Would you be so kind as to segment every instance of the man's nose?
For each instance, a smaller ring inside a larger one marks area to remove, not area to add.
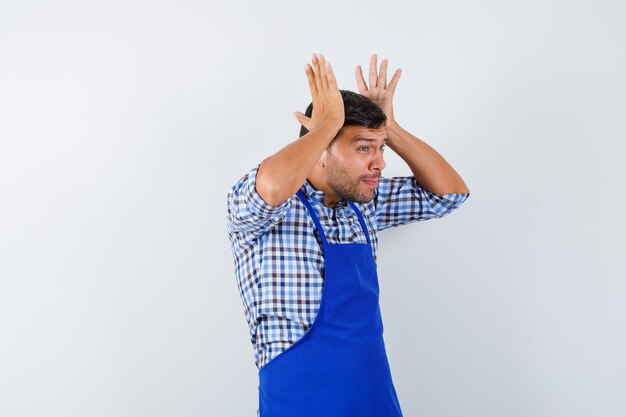
[[[376,169],[380,171],[384,169],[386,165],[384,161],[383,151],[379,149],[376,153],[371,163],[371,170]]]

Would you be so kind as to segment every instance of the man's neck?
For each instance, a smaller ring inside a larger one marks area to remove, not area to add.
[[[336,196],[332,190],[325,184],[317,183],[317,181],[307,177],[307,180],[312,187],[317,191],[321,191],[324,195],[323,200],[323,204],[327,207],[332,208],[336,207],[341,200],[338,196]]]

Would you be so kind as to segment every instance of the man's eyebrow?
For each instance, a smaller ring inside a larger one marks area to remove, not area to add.
[[[373,142],[377,141],[377,139],[361,137],[356,137],[352,139],[353,142],[362,141]],[[383,141],[386,143],[388,139],[386,136]]]

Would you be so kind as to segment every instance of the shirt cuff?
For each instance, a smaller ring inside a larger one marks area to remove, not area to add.
[[[451,206],[457,207],[461,205],[468,198],[470,194],[469,189],[468,192],[464,193],[453,193],[442,195],[440,196],[443,198],[448,201]]]

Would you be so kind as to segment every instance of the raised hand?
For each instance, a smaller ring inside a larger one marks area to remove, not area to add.
[[[387,117],[386,125],[389,126],[395,122],[393,111],[393,97],[395,89],[401,74],[401,69],[396,70],[391,80],[387,84],[387,71],[388,63],[387,59],[382,60],[379,72],[377,68],[377,55],[373,54],[370,59],[369,72],[369,87],[366,83],[363,76],[362,70],[360,64],[356,68],[356,79],[359,93],[369,98],[377,104],[383,111]]]
[[[281,205],[295,194],[303,184],[326,149],[343,125],[345,117],[343,99],[330,65],[321,54],[312,56],[312,65],[306,64],[305,69],[312,97],[313,110],[310,118],[298,111],[294,113],[299,122],[310,132],[288,144],[274,154],[264,159],[260,164],[256,177],[256,190],[264,201],[273,206]]]
[[[306,64],[305,69],[309,85],[312,98],[313,110],[310,118],[300,112],[294,112],[294,115],[305,128],[310,131],[318,127],[323,126],[338,130],[343,126],[345,116],[343,100],[330,64],[322,54],[313,54],[312,59],[312,65]]]

